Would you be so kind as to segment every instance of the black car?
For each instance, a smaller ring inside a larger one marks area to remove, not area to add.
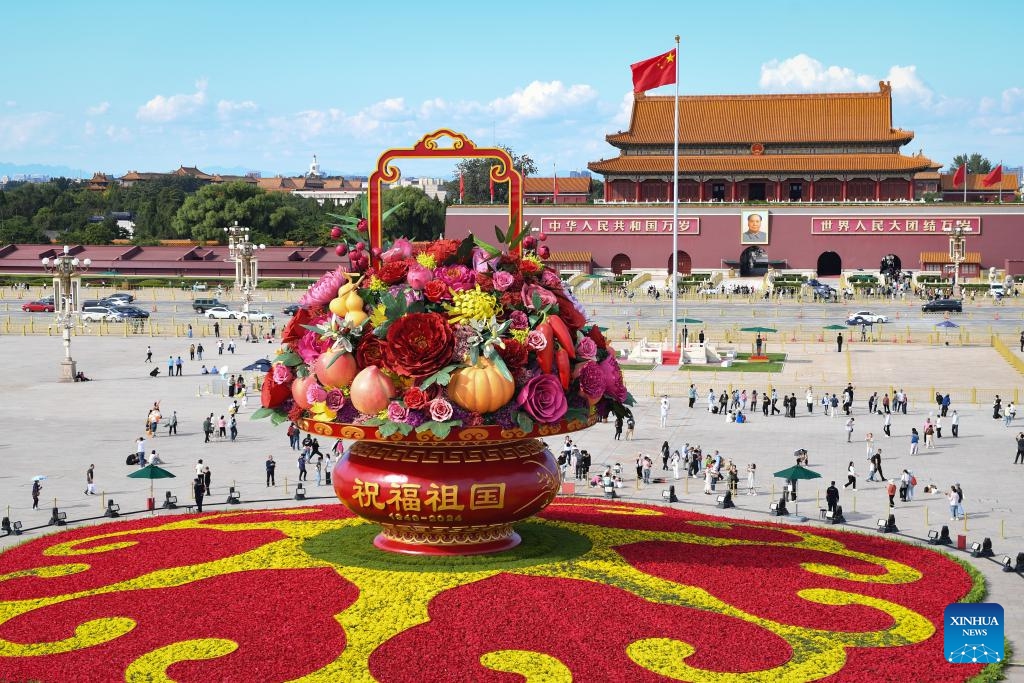
[[[118,306],[114,309],[125,317],[129,318],[146,319],[150,317],[150,313],[138,307],[129,305],[121,305],[123,306]]]
[[[121,292],[117,292],[106,297],[106,299],[111,300],[120,300],[126,303],[130,303],[134,301],[135,297],[129,293]]]
[[[299,310],[300,306],[297,304],[291,304],[283,308],[283,312],[288,315],[293,315]]]
[[[962,312],[962,301],[954,299],[935,299],[927,302],[922,305],[922,312]]]
[[[837,299],[837,291],[830,286],[815,279],[811,279],[806,282],[807,285],[812,288],[817,298],[828,300]]]

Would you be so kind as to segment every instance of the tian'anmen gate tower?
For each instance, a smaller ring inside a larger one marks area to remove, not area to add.
[[[891,87],[884,81],[877,92],[722,96],[682,96],[679,103],[679,201],[871,201],[914,200],[919,193],[937,190],[937,164],[922,155],[903,155],[899,150],[913,139],[913,133],[893,126]],[[589,169],[604,176],[606,202],[671,202],[673,131],[673,97],[637,94],[628,131],[606,135],[607,142],[621,151],[619,157],[589,163]],[[925,174],[928,178],[916,184],[915,174]]]

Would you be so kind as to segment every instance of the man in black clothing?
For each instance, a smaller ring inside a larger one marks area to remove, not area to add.
[[[835,484],[835,481],[832,481],[826,492],[826,499],[829,512],[830,511],[834,511],[839,501],[839,491]]]
[[[202,476],[197,476],[194,481],[193,489],[197,512],[201,513],[203,501],[205,495],[206,487],[204,480]]]
[[[837,352],[842,352],[843,341],[843,337],[842,332],[838,333],[836,341],[837,345]]]
[[[1017,451],[1015,459],[1014,464],[1024,464],[1024,432],[1022,432],[1017,435]]]
[[[272,455],[268,455],[266,462],[266,486],[269,487],[275,484],[275,475],[276,463],[274,460]]]

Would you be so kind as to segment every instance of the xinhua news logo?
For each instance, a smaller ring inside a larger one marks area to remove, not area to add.
[[[957,603],[946,606],[944,616],[944,641],[945,657],[949,663],[984,664],[999,662],[1003,660],[1004,652],[1004,614],[1003,607],[996,603]]]

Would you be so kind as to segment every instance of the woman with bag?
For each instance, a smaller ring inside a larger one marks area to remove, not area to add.
[[[857,492],[856,483],[856,472],[854,462],[850,460],[848,467],[848,480],[846,484],[844,484],[843,488],[852,487],[852,491]]]

